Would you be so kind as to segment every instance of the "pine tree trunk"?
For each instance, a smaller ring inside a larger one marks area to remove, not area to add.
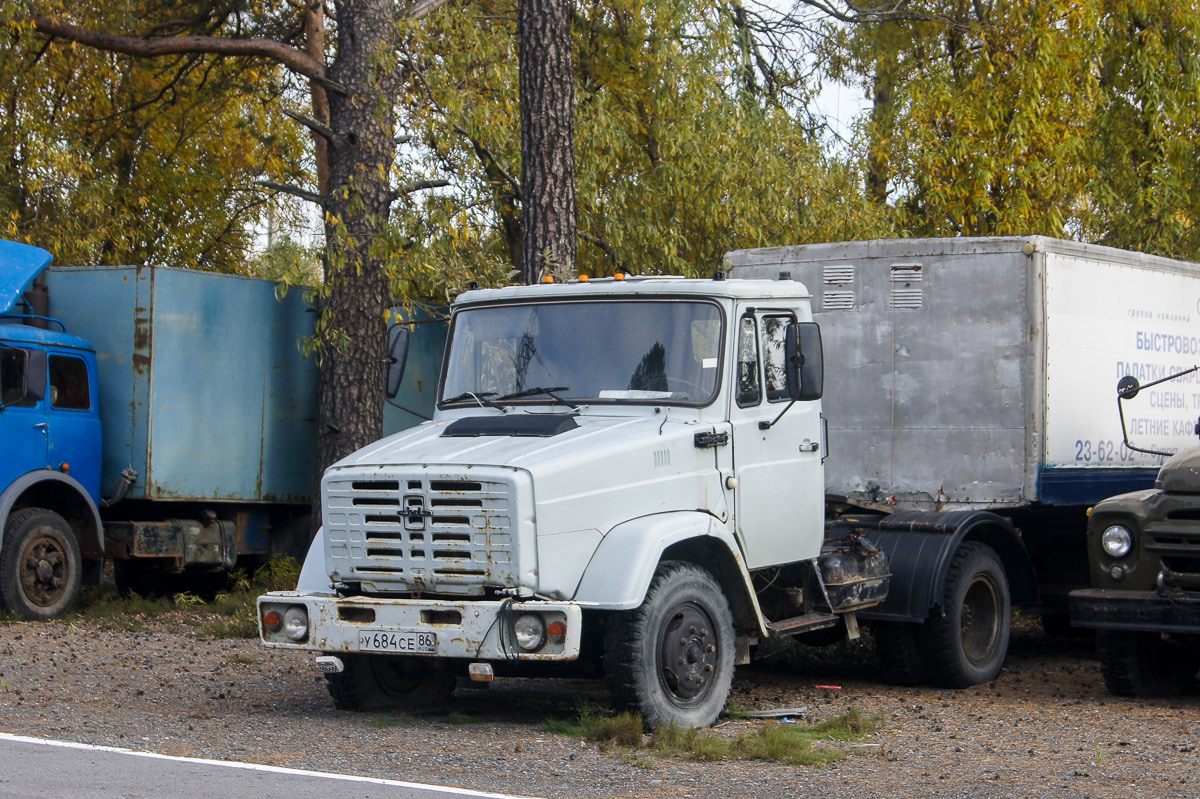
[[[327,291],[317,332],[325,349],[320,367],[317,457],[318,474],[313,503],[314,532],[320,517],[319,475],[328,466],[348,454],[378,439],[382,433],[382,374],[386,327],[384,313],[389,303],[388,281],[378,240],[385,234],[392,200],[389,181],[394,160],[393,113],[387,98],[394,96],[394,69],[385,68],[390,56],[387,45],[396,20],[393,0],[348,0],[339,4],[338,55],[327,76],[347,88],[346,93],[329,92],[330,125],[335,135],[329,146],[329,186],[325,211]]]
[[[567,0],[519,0],[518,11],[521,122],[523,235],[521,271],[525,283],[536,283],[541,273],[573,273],[575,269],[577,240],[577,208],[573,138],[574,74],[571,29],[571,3]]]

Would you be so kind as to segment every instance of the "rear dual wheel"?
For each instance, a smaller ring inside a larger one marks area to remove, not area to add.
[[[990,546],[976,542],[965,542],[958,547],[948,568],[944,592],[940,604],[924,623],[878,622],[872,627],[882,674],[888,682],[901,685],[914,685],[924,682],[950,688],[962,688],[995,679],[1006,657],[1011,630],[1011,602],[1006,573],[1001,560]]]
[[[917,631],[927,676],[934,684],[950,688],[962,688],[992,680],[998,675],[1006,656],[1011,630],[1011,601],[1005,569],[995,551],[984,543],[964,542],[957,548],[947,573],[946,586],[941,611],[932,615]]]

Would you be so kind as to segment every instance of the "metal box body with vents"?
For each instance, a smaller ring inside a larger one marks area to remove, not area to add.
[[[821,326],[825,351],[826,393],[823,411],[829,427],[825,491],[856,506],[885,510],[1016,509],[1034,505],[1065,507],[1092,504],[1112,494],[1151,486],[1162,459],[1125,448],[1114,395],[1118,378],[1130,373],[1147,382],[1200,359],[1195,322],[1200,313],[1200,265],[1043,237],[1011,237],[864,241],[736,251],[725,256],[730,277],[761,278],[788,272],[813,293],[813,317]],[[1156,449],[1189,447],[1200,400],[1200,384],[1188,383],[1146,393],[1132,412],[1130,442]]]

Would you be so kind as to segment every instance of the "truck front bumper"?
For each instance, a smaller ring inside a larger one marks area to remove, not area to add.
[[[1200,593],[1184,592],[1162,595],[1153,591],[1136,591],[1101,589],[1082,589],[1069,593],[1071,624],[1083,628],[1129,630],[1174,633],[1200,633]]]
[[[537,600],[466,601],[347,597],[299,592],[275,592],[258,597],[258,614],[260,637],[265,646],[333,653],[361,652],[475,660],[513,660],[570,661],[579,658],[582,627],[582,610],[578,604]],[[538,630],[538,621],[545,634],[541,643],[528,632]],[[522,617],[535,616],[536,622]]]

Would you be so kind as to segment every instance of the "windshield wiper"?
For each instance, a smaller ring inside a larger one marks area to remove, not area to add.
[[[567,406],[574,410],[578,410],[579,406],[558,396],[554,392],[568,391],[570,387],[562,386],[554,386],[552,387],[533,387],[505,395],[497,398],[498,402],[542,394],[546,394],[559,403]]]
[[[442,400],[442,404],[447,404],[469,400],[473,400],[481,406],[488,406],[503,411],[507,410],[503,406],[499,405],[487,398],[495,396],[496,392],[475,392],[467,391],[453,397]]]

